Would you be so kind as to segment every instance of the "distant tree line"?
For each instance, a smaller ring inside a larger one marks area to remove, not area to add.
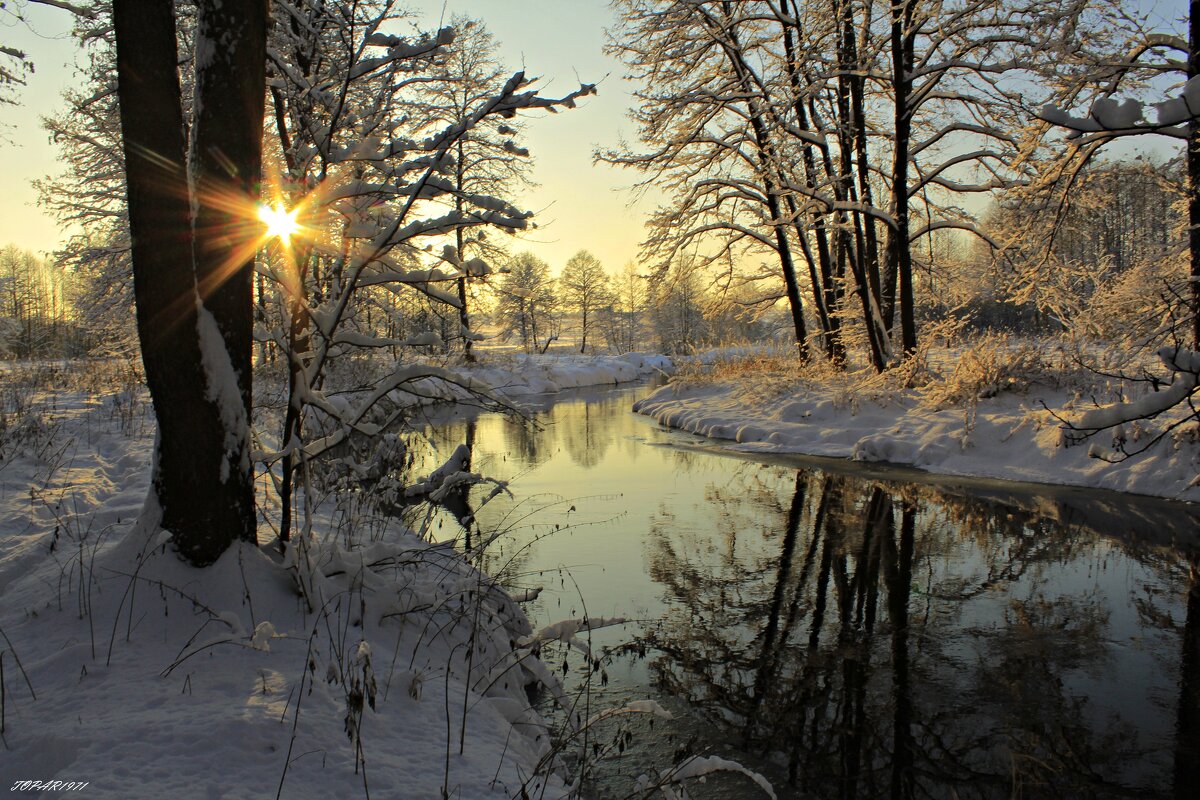
[[[79,321],[77,287],[72,275],[53,262],[48,262],[31,252],[10,245],[0,248],[0,358],[29,358],[81,354],[89,345],[86,329]]]
[[[495,288],[497,299],[493,316],[500,339],[516,343],[525,353],[545,352],[550,349],[619,353],[646,351],[680,354],[725,343],[762,341],[776,338],[787,323],[780,313],[762,313],[750,303],[740,305],[712,287],[712,281],[698,261],[684,259],[664,271],[642,271],[631,261],[614,275],[607,272],[597,258],[587,251],[580,251],[567,261],[557,279],[551,277],[550,265],[526,251],[513,256]]]

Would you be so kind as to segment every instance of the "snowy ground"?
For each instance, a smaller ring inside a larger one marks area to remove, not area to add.
[[[190,797],[562,797],[570,779],[544,722],[531,708],[525,687],[536,678],[553,689],[557,682],[535,655],[544,639],[567,640],[590,624],[575,619],[535,634],[515,601],[449,546],[429,544],[379,518],[364,521],[341,511],[335,498],[314,516],[313,538],[283,554],[265,540],[272,525],[270,501],[263,501],[262,546],[235,546],[212,568],[193,570],[171,553],[161,532],[141,524],[155,426],[144,391],[129,378],[83,374],[66,365],[8,368],[0,430],[0,683],[3,702],[0,784],[20,797],[87,784],[73,794],[95,798]],[[641,377],[670,365],[661,357],[630,356],[616,359],[523,359],[472,369],[473,377],[492,382],[509,396]]]
[[[263,487],[262,547],[238,546],[210,569],[193,570],[167,551],[157,530],[140,527],[155,426],[144,392],[127,373],[49,366],[36,370],[8,368],[0,399],[0,747],[0,785],[33,796],[33,781],[87,782],[80,796],[104,798],[179,797],[448,797],[563,796],[576,773],[524,692],[531,679],[557,685],[536,654],[544,640],[566,641],[603,621],[567,620],[534,634],[516,603],[451,548],[422,541],[385,519],[359,517],[334,494],[321,499],[310,543],[281,555],[268,542],[275,512]],[[1195,424],[1182,426],[1143,455],[1115,465],[1088,456],[1088,445],[1067,447],[1062,426],[1041,404],[1070,415],[1130,394],[1128,387],[1079,384],[1027,370],[1038,377],[977,380],[950,366],[916,389],[897,388],[860,375],[807,377],[718,364],[710,372],[697,367],[639,404],[637,409],[677,428],[722,439],[748,451],[797,452],[907,464],[935,472],[1109,488],[1200,501]],[[662,356],[634,355],[610,358],[509,356],[464,370],[458,384],[430,382],[405,402],[458,397],[467,378],[489,384],[513,400],[538,392],[636,379],[673,368]],[[730,765],[697,761],[681,767],[684,776]],[[1152,434],[1150,425],[1122,430],[1131,444]]]
[[[886,379],[861,373],[844,376],[782,374],[778,365],[719,364],[711,374],[695,372],[679,377],[635,405],[635,410],[671,427],[723,441],[738,451],[818,455],[909,466],[940,474],[1100,488],[1188,501],[1200,501],[1200,438],[1195,420],[1170,432],[1146,452],[1115,464],[1090,454],[1112,455],[1117,437],[1131,453],[1165,427],[1164,420],[1146,421],[1103,432],[1082,443],[1073,443],[1062,421],[1079,419],[1089,411],[1151,391],[1146,384],[1122,385],[1110,378],[1068,368],[1055,372],[1028,352],[1005,356],[1009,368],[982,369],[977,362],[961,368],[963,353],[941,353],[933,373],[912,388],[898,388]]]

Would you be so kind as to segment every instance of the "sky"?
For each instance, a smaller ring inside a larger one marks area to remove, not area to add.
[[[605,29],[613,24],[607,0],[411,0],[407,3],[431,28],[459,13],[483,20],[501,44],[501,58],[508,68],[543,78],[539,89],[549,96],[562,96],[578,88],[581,82],[598,84],[598,95],[584,99],[575,110],[553,115],[538,113],[530,116],[524,140],[536,160],[532,176],[537,185],[516,203],[534,212],[537,229],[522,235],[510,250],[528,250],[549,263],[555,274],[576,251],[588,249],[613,273],[637,256],[644,215],[654,206],[651,200],[638,200],[629,189],[637,175],[591,162],[594,148],[614,146],[622,134],[633,139],[634,125],[625,116],[632,99],[620,64],[603,53]],[[31,181],[56,171],[57,152],[38,120],[60,108],[60,92],[75,80],[76,49],[69,36],[70,20],[65,12],[35,6],[27,9],[32,31],[0,13],[0,43],[25,50],[37,67],[14,106],[0,108],[0,153],[5,175],[0,193],[0,246],[10,243],[42,254],[52,251],[63,236],[58,223],[38,209]]]
[[[434,28],[457,13],[482,19],[500,43],[501,57],[509,68],[542,77],[541,89],[550,96],[560,96],[576,89],[581,82],[598,84],[598,95],[584,99],[575,110],[555,115],[538,114],[527,123],[525,142],[536,159],[532,178],[538,185],[516,203],[535,212],[538,229],[525,234],[511,248],[514,252],[526,249],[548,262],[555,274],[575,251],[586,249],[595,254],[610,272],[617,272],[627,261],[636,260],[643,220],[655,203],[654,197],[640,198],[629,190],[638,175],[591,162],[594,148],[613,146],[623,137],[633,140],[635,128],[625,115],[633,100],[620,63],[604,54],[605,30],[614,23],[608,0],[411,0],[406,4],[419,14],[426,27]],[[26,50],[37,66],[14,106],[0,107],[0,153],[5,175],[0,194],[0,246],[9,243],[44,254],[53,250],[64,235],[57,222],[38,210],[31,181],[56,171],[57,151],[39,125],[39,117],[56,112],[61,91],[77,76],[71,65],[78,54],[69,35],[70,19],[64,11],[36,6],[28,7],[29,27],[15,22],[9,13],[0,11],[0,43]],[[1137,5],[1155,20],[1177,19],[1187,11],[1181,0],[1141,0]]]

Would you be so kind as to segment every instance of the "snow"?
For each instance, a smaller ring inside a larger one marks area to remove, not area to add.
[[[368,790],[380,796],[453,797],[564,796],[572,790],[552,751],[549,729],[524,692],[532,679],[569,703],[560,681],[537,655],[551,641],[590,653],[586,634],[624,619],[573,616],[533,629],[516,603],[538,597],[536,586],[512,598],[450,548],[398,530],[360,540],[318,513],[312,535],[295,537],[282,556],[274,547],[238,544],[206,570],[190,568],[175,556],[145,507],[155,431],[143,390],[58,387],[32,390],[19,447],[7,449],[0,467],[0,642],[4,671],[5,708],[0,783],[30,780],[87,781],[95,797],[195,797],[198,785],[235,797],[317,798],[355,796]],[[739,383],[689,378],[658,389],[634,408],[671,426],[725,441],[728,447],[752,453],[798,453],[904,464],[939,473],[1106,488],[1197,501],[1200,455],[1194,436],[1167,437],[1143,456],[1112,465],[1069,443],[1051,408],[1073,420],[1114,413],[1063,388],[1039,386],[977,399],[972,412],[924,403],[915,392],[837,392],[818,382],[788,383],[785,391],[743,376]],[[469,385],[515,399],[571,387],[613,383],[674,370],[664,356],[639,353],[618,356],[514,356],[458,367],[407,366],[398,371],[432,389],[412,402],[458,396]],[[747,777],[747,796],[773,796],[762,778],[732,762],[700,757],[645,779],[665,797],[680,796],[680,783],[722,770]],[[429,493],[477,480],[462,447],[418,485]],[[1158,354],[1176,380],[1151,398],[1194,385],[1200,355],[1171,349]],[[616,715],[668,713],[652,701],[634,699],[619,707],[566,715],[577,731]],[[738,355],[727,351],[699,357],[703,364]],[[1132,422],[1112,435],[1138,437]]]
[[[1064,423],[1095,427],[1129,416],[1130,406],[1098,406],[1075,397],[1074,391],[1038,386],[1025,393],[1006,391],[978,400],[974,407],[931,408],[914,390],[878,397],[808,383],[781,393],[717,380],[671,383],[635,404],[634,410],[672,428],[718,440],[730,450],[754,453],[791,453],[907,466],[938,474],[1107,489],[1188,501],[1200,501],[1200,449],[1193,430],[1182,427],[1143,454],[1113,464],[1095,455],[1108,453],[1116,433],[1100,433],[1094,448],[1072,443]],[[1195,375],[1184,371],[1168,389],[1133,400],[1133,411],[1154,409],[1195,389]]]
[[[5,702],[0,784],[21,781],[86,781],[88,797],[194,797],[201,786],[213,796],[308,798],[359,796],[449,797],[562,797],[574,790],[552,749],[549,726],[531,705],[525,686],[536,680],[569,704],[560,681],[536,654],[550,640],[588,650],[587,632],[622,621],[615,618],[568,619],[534,632],[516,602],[537,598],[538,587],[522,589],[516,600],[450,548],[397,529],[366,540],[349,535],[331,514],[316,514],[311,536],[297,535],[281,555],[273,545],[237,544],[208,569],[194,569],[176,558],[147,498],[156,431],[144,387],[74,387],[52,379],[48,389],[32,389],[18,448],[6,447],[0,465],[0,620]],[[672,369],[671,360],[649,353],[615,357],[519,356],[456,369],[412,365],[396,370],[453,398],[488,381],[512,398],[570,387],[632,380]],[[420,484],[433,493],[480,479],[467,471],[464,447]],[[206,365],[214,402],[227,397],[232,376],[217,360]],[[664,714],[654,702],[633,700],[610,714]],[[201,317],[201,334],[212,335],[211,318]],[[262,511],[269,520],[279,513],[267,499]]]
[[[1157,354],[1166,367],[1176,373],[1174,381],[1163,391],[1150,393],[1130,402],[1112,404],[1087,411],[1079,415],[1073,422],[1078,428],[1085,430],[1098,430],[1114,427],[1134,420],[1154,417],[1173,408],[1194,393],[1200,380],[1200,354],[1175,348],[1164,348]]]
[[[646,353],[628,353],[619,356],[517,355],[510,363],[497,366],[481,365],[470,370],[471,375],[508,397],[518,397],[544,393],[551,393],[572,388],[629,382],[673,371],[674,365],[669,357]]]
[[[243,404],[236,374],[224,343],[224,338],[215,319],[197,297],[197,329],[203,369],[206,381],[205,397],[217,407],[226,436],[224,447],[225,457],[221,465],[220,480],[228,480],[230,463],[236,457],[239,469],[248,469],[249,452],[244,438],[248,432],[245,408]]]
[[[0,760],[0,784],[54,780],[88,782],[84,796],[123,798],[223,796],[313,798],[360,796],[455,797],[563,796],[569,789],[555,770],[547,726],[532,708],[524,686],[545,669],[517,640],[533,633],[521,609],[489,578],[468,565],[456,551],[394,529],[381,541],[347,541],[346,531],[315,527],[312,539],[296,539],[283,557],[272,546],[235,545],[210,568],[195,569],[178,560],[145,509],[155,431],[144,388],[114,392],[58,387],[30,391],[28,434],[0,460],[0,648],[4,680],[3,756]]]
[[[744,767],[738,763],[717,757],[693,757],[665,772],[662,777],[673,783],[680,782],[692,778],[701,778],[717,772],[733,772],[745,775],[755,783],[766,797],[775,800],[776,796],[770,784],[763,776]],[[664,797],[681,800],[688,795],[667,784],[662,787]]]

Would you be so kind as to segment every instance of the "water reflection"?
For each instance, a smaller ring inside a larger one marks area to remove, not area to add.
[[[1191,770],[1196,759],[1180,755],[1195,744],[1187,654],[1182,669],[1168,662],[1174,630],[1155,629],[1129,613],[1138,593],[1154,590],[1162,600],[1181,594],[1176,574],[1081,525],[1072,527],[1031,517],[1019,508],[985,508],[986,501],[814,471],[796,471],[786,509],[769,502],[762,485],[728,485],[710,492],[715,524],[705,543],[679,536],[668,517],[654,524],[650,574],[670,595],[670,611],[646,635],[657,655],[652,666],[656,687],[689,703],[712,724],[740,738],[744,749],[786,766],[787,781],[806,795],[823,797],[1006,796],[1079,796],[1170,793],[1172,731],[1166,700],[1174,694],[1172,673],[1183,678],[1176,767]],[[1184,631],[1184,646],[1195,657],[1193,594]]]
[[[947,485],[777,463],[765,465],[664,444],[681,441],[628,412],[628,392],[545,408],[532,425],[490,415],[442,422],[435,435],[450,443],[475,440],[474,469],[514,481],[514,497],[469,509],[483,531],[507,526],[512,534],[486,567],[505,570],[518,585],[544,584],[548,590],[531,610],[537,624],[561,618],[584,602],[593,615],[620,614],[647,620],[638,630],[613,633],[607,644],[638,637],[648,659],[610,658],[616,696],[652,696],[687,715],[653,736],[658,760],[694,750],[741,759],[773,778],[783,797],[967,797],[1188,796],[1200,777],[1200,570],[1190,558],[1200,521],[1195,509],[1093,493]],[[624,797],[643,763],[630,754],[593,788],[598,796]],[[718,781],[693,796],[749,796]]]

